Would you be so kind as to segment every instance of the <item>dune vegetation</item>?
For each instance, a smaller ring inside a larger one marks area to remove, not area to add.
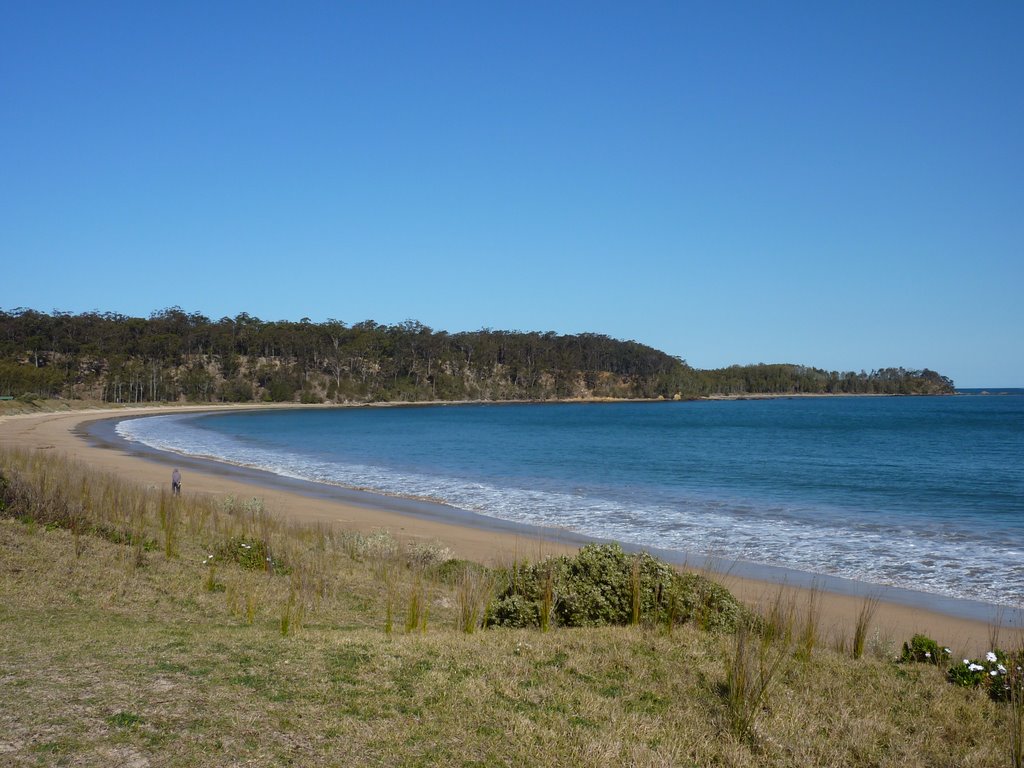
[[[257,499],[170,494],[91,470],[47,451],[0,452],[0,763],[13,766],[374,765],[405,766],[971,766],[1021,766],[1019,656],[1002,654],[968,663],[928,638],[886,640],[871,632],[870,605],[843,635],[824,636],[812,600],[800,603],[782,593],[763,615],[752,614],[706,574],[679,573],[648,556],[629,554],[614,546],[591,546],[572,557],[534,555],[514,562],[481,564],[454,559],[441,542],[401,541],[385,531],[371,534],[286,522]]]

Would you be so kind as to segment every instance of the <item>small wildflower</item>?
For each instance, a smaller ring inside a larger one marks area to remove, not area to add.
[[[927,651],[925,653],[925,657],[927,658],[931,658],[931,653]]]
[[[998,674],[997,670],[991,670],[989,674],[992,676],[997,676]]]
[[[994,662],[998,660],[995,653],[991,651],[989,651],[986,655],[986,660],[990,662]]]

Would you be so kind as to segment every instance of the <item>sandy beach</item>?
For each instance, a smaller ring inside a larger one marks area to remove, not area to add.
[[[269,511],[297,521],[324,522],[366,532],[385,530],[400,538],[443,543],[458,556],[490,564],[572,550],[579,545],[577,538],[554,531],[502,530],[500,526],[456,522],[398,510],[390,498],[367,496],[367,500],[354,503],[324,495],[312,495],[259,482],[214,462],[183,461],[184,493],[261,497]],[[97,446],[82,431],[84,425],[97,420],[191,410],[212,410],[208,407],[149,407],[88,410],[0,416],[0,445],[58,452],[95,468],[150,486],[167,485],[176,462],[172,456],[127,451],[118,446]],[[912,605],[881,601],[875,614],[871,637],[898,650],[899,645],[916,633],[926,634],[960,654],[975,654],[987,651],[994,625]],[[811,590],[728,574],[710,574],[751,605],[771,604],[782,590],[801,609],[811,597]],[[865,598],[826,591],[817,591],[822,630],[826,633],[850,634]],[[1015,644],[1021,631],[1003,627],[1000,636],[1003,647]]]

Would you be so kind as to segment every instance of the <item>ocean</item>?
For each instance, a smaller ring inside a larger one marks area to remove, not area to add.
[[[501,520],[556,529],[689,556],[763,565],[1017,608],[1024,600],[1024,392],[1000,396],[783,398],[766,400],[585,404],[495,404],[376,408],[296,409],[274,411],[168,415],[120,421],[115,428],[120,437],[160,450],[213,459],[312,482],[439,502]]]

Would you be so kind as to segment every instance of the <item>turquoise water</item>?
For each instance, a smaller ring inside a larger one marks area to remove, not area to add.
[[[753,562],[994,603],[1020,605],[1024,597],[1024,396],[921,398],[824,398],[666,403],[491,405],[295,410],[202,415],[179,414],[121,422],[116,429],[122,436],[163,450],[208,457],[322,483],[435,500],[505,520],[561,528],[644,546]]]

